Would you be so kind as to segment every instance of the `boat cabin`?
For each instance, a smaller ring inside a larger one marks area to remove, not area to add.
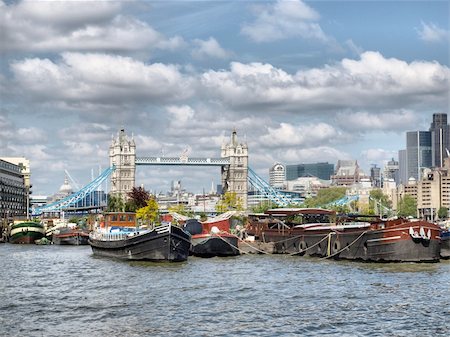
[[[336,211],[317,208],[278,208],[276,209],[270,209],[263,213],[249,214],[246,229],[249,234],[257,236],[261,235],[264,230],[275,230],[282,231],[301,227],[305,228],[309,226],[328,224],[335,224],[336,218]]]
[[[331,223],[335,222],[336,218],[336,212],[332,210],[329,210],[317,208],[280,208],[276,209],[268,209],[265,213],[275,218],[281,219],[289,226],[293,226],[305,224],[326,223]]]
[[[106,228],[125,228],[136,227],[136,213],[132,212],[106,212],[108,213],[104,213],[104,226],[106,226]]]

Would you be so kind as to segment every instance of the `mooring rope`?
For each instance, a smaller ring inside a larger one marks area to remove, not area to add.
[[[332,234],[333,233],[328,233],[330,234],[324,235],[326,236],[319,241],[311,246],[306,248],[306,249],[298,251],[299,252],[292,253],[288,255],[292,256],[301,254],[318,245],[326,239],[330,237]]]
[[[343,248],[339,250],[333,254],[320,258],[323,259],[327,259],[335,256],[346,249],[348,249],[350,247],[359,240],[362,236],[368,232],[369,231],[364,231],[354,240],[348,245]]]
[[[221,237],[220,234],[224,234],[231,235],[239,239],[239,237],[231,233],[224,231],[220,232],[219,231],[219,235],[216,235],[216,236],[232,247],[236,249],[241,253],[243,254],[247,254],[246,252],[242,250],[238,247],[235,246],[228,241]]]

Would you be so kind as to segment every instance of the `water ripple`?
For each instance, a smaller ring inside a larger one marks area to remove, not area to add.
[[[248,255],[235,258],[213,259],[190,258],[186,263],[157,263],[127,262],[93,257],[89,247],[36,246],[2,244],[0,251],[0,336],[7,336],[275,336],[449,336],[450,330],[444,323],[450,318],[450,298],[448,294],[450,281],[450,262],[435,264],[376,264],[332,261],[303,257]]]

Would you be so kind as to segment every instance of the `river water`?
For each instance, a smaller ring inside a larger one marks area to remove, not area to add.
[[[450,261],[433,264],[378,264],[322,260],[315,258],[275,255],[245,255],[233,258],[218,258],[204,259],[192,257],[185,263],[155,263],[129,262],[93,257],[90,246],[45,246],[0,244],[0,336],[253,336],[450,336]]]

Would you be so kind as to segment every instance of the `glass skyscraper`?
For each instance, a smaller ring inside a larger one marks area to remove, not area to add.
[[[412,131],[406,133],[407,143],[406,149],[407,169],[408,179],[412,177],[416,179],[416,180],[420,180],[423,169],[432,167],[432,132],[428,131]]]
[[[450,150],[449,146],[450,142],[449,137],[450,137],[449,126],[447,123],[447,114],[443,113],[437,113],[433,115],[433,122],[431,123],[429,131],[431,132],[432,142],[432,167],[443,167],[444,159],[447,158],[447,149]]]
[[[334,164],[330,164],[328,162],[324,163],[302,164],[290,165],[286,165],[286,180],[294,180],[300,177],[304,177],[313,176],[323,180],[330,180],[332,175],[334,174]]]

